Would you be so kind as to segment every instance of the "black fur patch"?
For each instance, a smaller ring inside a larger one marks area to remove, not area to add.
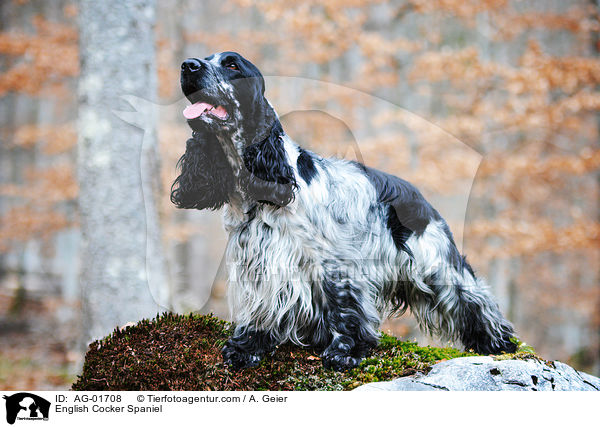
[[[259,331],[238,327],[231,338],[227,341],[221,351],[225,363],[235,369],[241,369],[256,366],[265,354],[274,350],[277,344],[270,333],[265,331]]]
[[[391,206],[396,214],[397,218],[401,225],[417,235],[421,235],[429,223],[433,220],[440,220],[441,216],[425,199],[421,194],[418,189],[408,182],[400,178],[365,166],[359,163],[356,163],[360,169],[364,172],[377,192],[379,202]]]
[[[440,220],[441,216],[424,198],[418,190],[410,183],[397,177],[365,166],[359,163],[355,163],[366,175],[378,194],[378,202],[385,204],[387,208],[387,224],[397,249],[404,251],[411,256],[414,256],[406,244],[407,239],[414,233],[418,235],[422,234],[431,220]]]
[[[410,249],[405,243],[412,234],[412,231],[403,225],[398,218],[398,217],[392,205],[388,205],[387,227],[389,228],[392,235],[393,240],[396,247],[399,251],[401,250],[407,253],[412,257],[415,257]]]
[[[298,172],[304,181],[309,185],[312,180],[317,174],[317,172],[313,158],[310,153],[300,147],[300,155],[298,156],[297,163]]]
[[[322,353],[323,363],[326,368],[337,370],[344,370],[356,367],[364,356],[377,344],[377,338],[368,331],[368,324],[375,319],[369,319],[362,306],[361,301],[362,297],[359,289],[353,285],[349,279],[345,279],[332,272],[323,281],[322,287],[326,301],[326,319],[330,330],[334,330],[338,335]]]
[[[181,169],[181,173],[172,185],[170,199],[178,208],[197,209],[219,209],[229,201],[229,197],[234,187],[234,177],[228,161],[216,137],[208,133],[194,132],[192,137],[186,143],[186,151],[177,164]]]
[[[242,184],[245,192],[253,197],[256,201],[282,206],[289,204],[294,199],[294,191],[297,186],[294,175],[293,168],[288,164],[285,151],[281,139],[283,130],[279,121],[275,121],[271,129],[269,136],[262,141],[246,147],[243,154],[243,159],[247,174],[243,178]]]

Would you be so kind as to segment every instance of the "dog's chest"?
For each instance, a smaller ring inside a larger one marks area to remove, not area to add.
[[[345,214],[339,219],[339,211],[333,212],[325,206],[318,208],[313,206],[311,211],[301,204],[285,208],[277,208],[267,205],[259,206],[243,216],[226,215],[226,227],[229,232],[229,239],[227,253],[230,275],[230,282],[241,280],[264,282],[294,283],[296,287],[308,287],[323,280],[325,266],[343,269],[353,266],[361,261],[376,245],[374,239],[378,238],[373,232],[374,222],[366,226],[366,221],[351,221]]]
[[[320,297],[320,292],[316,288],[321,268],[317,257],[318,253],[312,245],[308,244],[308,230],[300,224],[298,216],[283,208],[275,209],[269,206],[260,206],[243,218],[237,217],[231,212],[226,213],[226,226],[229,231],[229,239],[227,247],[227,264],[229,275],[229,301],[234,320],[241,324],[250,324],[260,319],[261,327],[271,330],[287,329],[286,335],[291,339],[300,333],[300,324],[304,325],[312,318]]]
[[[229,252],[231,260],[248,262],[254,260],[268,261],[273,265],[279,260],[287,265],[300,264],[315,257],[319,251],[323,251],[326,242],[315,242],[315,235],[317,228],[307,217],[287,208],[277,208],[267,205],[258,205],[251,209],[249,213],[242,216],[231,213],[226,214],[226,228],[229,233]]]

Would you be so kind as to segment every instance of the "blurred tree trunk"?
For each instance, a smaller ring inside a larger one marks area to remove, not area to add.
[[[150,292],[149,281],[166,284],[164,257],[161,249],[155,188],[149,175],[141,176],[141,166],[149,164],[158,169],[155,129],[150,129],[145,136],[142,130],[127,124],[116,116],[112,111],[131,109],[119,98],[123,95],[132,95],[152,101],[157,99],[156,65],[154,35],[156,5],[154,0],[109,0],[103,1],[83,0],[80,4],[80,50],[81,72],[79,87],[79,107],[78,176],[80,187],[79,203],[81,216],[82,248],[81,279],[85,336],[89,340],[106,335],[116,326],[155,315],[160,308]]]

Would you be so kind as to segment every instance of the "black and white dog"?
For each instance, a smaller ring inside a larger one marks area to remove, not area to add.
[[[281,343],[289,342],[321,349],[323,366],[338,370],[355,367],[377,342],[379,325],[383,317],[410,309],[424,329],[448,339],[459,339],[465,347],[485,354],[515,351],[512,326],[502,315],[492,296],[458,250],[446,222],[411,183],[352,161],[323,158],[298,146],[286,135],[274,110],[264,96],[265,84],[259,69],[235,52],[225,52],[202,59],[191,58],[182,63],[181,80],[182,90],[191,103],[183,113],[193,131],[180,162],[181,173],[172,186],[171,201],[180,208],[213,209],[224,207],[225,227],[229,234],[226,256],[229,275],[229,304],[237,329],[222,351],[225,362],[235,368],[255,367],[264,355]]]

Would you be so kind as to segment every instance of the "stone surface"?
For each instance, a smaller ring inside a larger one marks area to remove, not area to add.
[[[356,391],[433,391],[437,390],[460,391],[497,391],[501,390],[542,391],[565,391],[569,390],[584,391],[600,391],[600,378],[577,371],[568,365],[560,362],[544,362],[534,358],[526,360],[496,360],[490,356],[479,356],[458,358],[436,364],[427,375],[419,374],[386,382],[379,382],[368,384],[358,387]]]

